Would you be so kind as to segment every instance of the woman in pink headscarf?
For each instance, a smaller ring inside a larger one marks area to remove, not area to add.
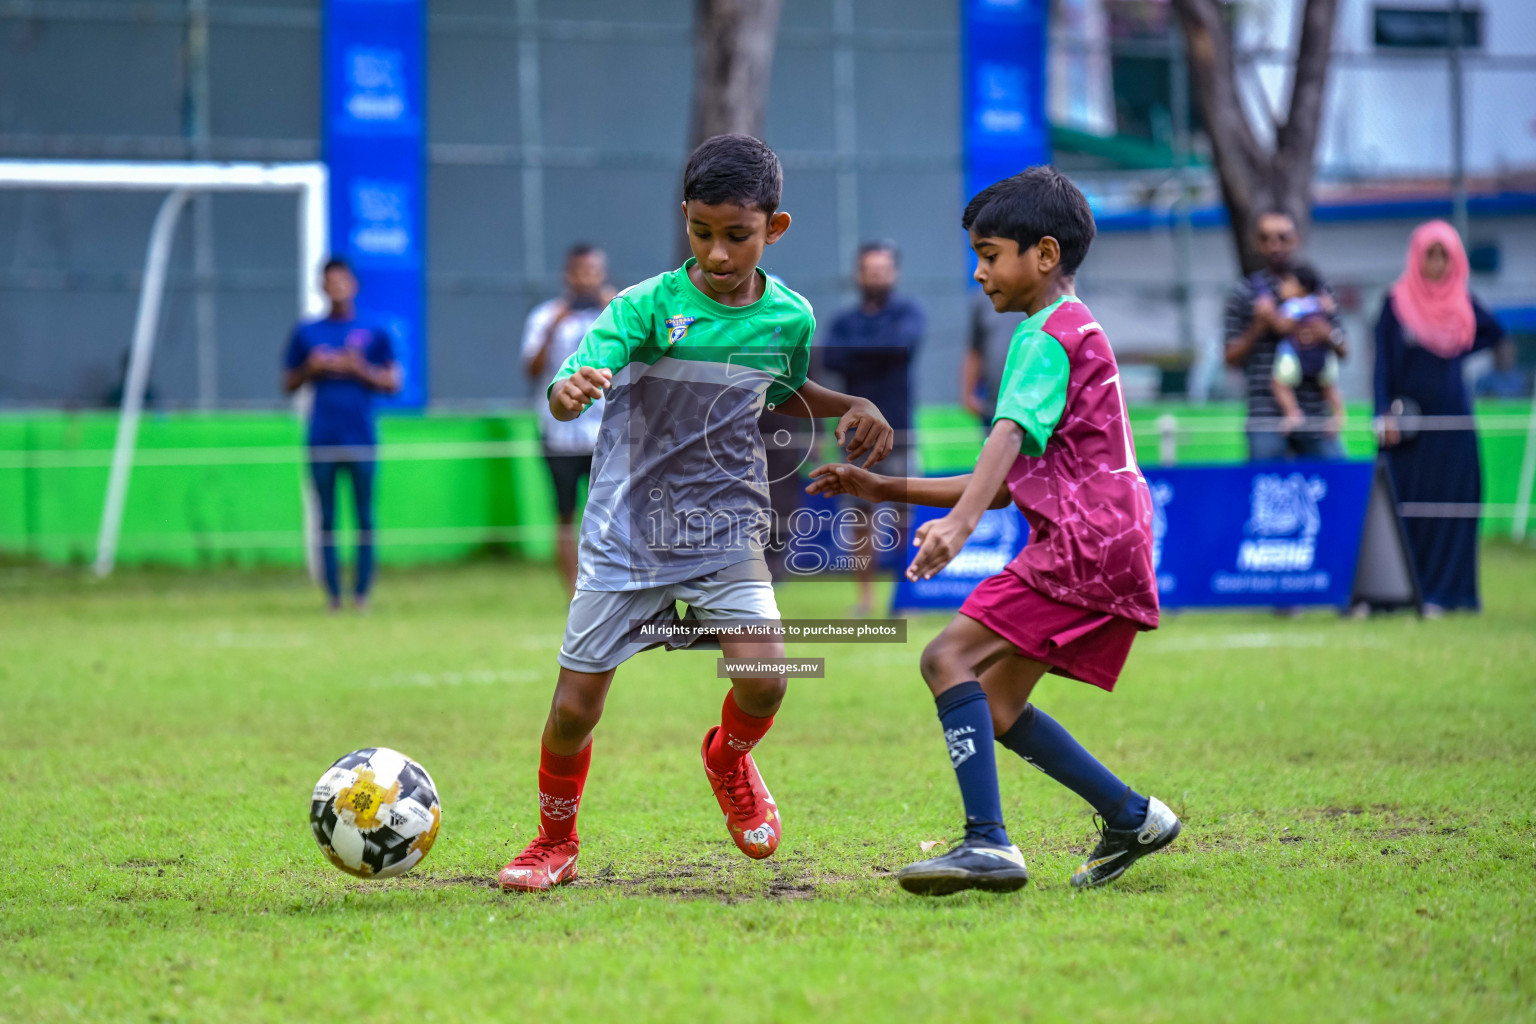
[[[1472,407],[1463,373],[1464,356],[1497,343],[1503,334],[1498,322],[1468,292],[1469,263],[1460,238],[1451,224],[1437,220],[1421,225],[1412,233],[1405,270],[1387,294],[1376,328],[1375,403],[1381,438],[1399,501],[1405,506],[1405,529],[1419,578],[1425,615],[1434,616],[1448,609],[1479,609],[1477,576],[1477,517],[1445,516],[1445,512],[1466,512],[1482,501],[1477,439],[1471,424]],[[1417,416],[1463,418],[1467,429],[1428,429],[1442,424],[1428,422],[1420,431]],[[1455,506],[1434,510],[1428,505]]]

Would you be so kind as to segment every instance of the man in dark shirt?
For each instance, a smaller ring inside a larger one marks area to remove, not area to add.
[[[1265,261],[1264,268],[1240,280],[1231,291],[1225,310],[1225,360],[1229,366],[1244,370],[1248,421],[1246,429],[1250,461],[1285,459],[1304,452],[1297,447],[1304,440],[1281,431],[1282,412],[1272,390],[1276,347],[1283,338],[1282,321],[1277,311],[1282,280],[1293,268],[1300,238],[1294,220],[1283,211],[1271,210],[1260,214],[1255,221],[1255,248]],[[1295,328],[1298,341],[1327,341],[1341,360],[1346,356],[1346,340],[1334,304],[1326,323],[1320,318],[1309,318]],[[1325,399],[1311,392],[1311,397],[1301,401],[1301,412],[1308,421],[1325,421],[1333,414]],[[1325,284],[1321,291],[1332,296]]]
[[[351,481],[358,536],[354,599],[358,609],[366,608],[373,567],[373,486],[377,437],[374,416],[374,395],[397,393],[402,380],[390,336],[382,328],[359,321],[354,304],[359,285],[346,261],[332,258],[323,270],[323,288],[332,305],[327,318],[298,325],[292,334],[285,354],[283,386],[290,394],[306,384],[313,384],[313,402],[307,432],[311,471],[319,504],[324,581],[331,611],[341,607],[339,568],[335,542],[337,473],[345,469]]]
[[[897,435],[894,449],[874,471],[898,478],[915,474],[910,455],[916,450],[913,428],[913,375],[925,325],[924,312],[916,302],[895,292],[899,277],[899,252],[894,242],[877,240],[860,246],[856,274],[861,302],[836,316],[821,354],[824,368],[843,377],[846,393],[871,400],[887,418]],[[888,522],[875,519],[894,510],[876,509],[864,502],[853,501],[860,514],[854,528],[856,571],[859,587],[858,614],[867,614],[872,607],[874,578],[878,559],[893,538],[901,538],[899,513]],[[880,526],[881,551],[871,550],[876,525]]]

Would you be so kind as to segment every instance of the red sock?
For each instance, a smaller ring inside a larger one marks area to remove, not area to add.
[[[721,726],[713,738],[707,756],[708,767],[716,773],[726,774],[734,770],[743,758],[767,733],[773,722],[773,716],[757,717],[748,715],[739,708],[734,697],[734,691],[729,691],[723,703]]]
[[[577,841],[576,818],[582,791],[588,772],[591,754],[591,743],[575,755],[565,756],[554,754],[541,745],[541,761],[538,774],[541,836],[556,841],[570,840]]]

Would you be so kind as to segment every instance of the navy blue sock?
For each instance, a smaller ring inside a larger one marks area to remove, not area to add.
[[[1109,827],[1119,830],[1138,828],[1146,818],[1148,800],[1130,788],[1092,756],[1058,723],[1030,703],[1016,722],[998,737],[997,741],[1052,778],[1080,795],[1102,816]]]
[[[993,730],[988,702],[979,682],[967,681],[936,696],[935,701],[966,812],[966,837],[998,845],[1011,845],[1003,823],[993,741]]]

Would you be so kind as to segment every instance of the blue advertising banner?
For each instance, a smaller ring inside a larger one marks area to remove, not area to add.
[[[1164,608],[1199,607],[1346,605],[1350,600],[1374,472],[1372,462],[1300,462],[1143,469],[1154,501],[1153,543],[1160,602]],[[1017,509],[989,510],[961,554],[934,579],[912,583],[899,576],[892,598],[892,610],[956,609],[980,581],[1002,570],[1027,539],[1027,524]],[[946,513],[944,509],[914,508],[911,528]],[[903,570],[916,554],[910,535]]]
[[[905,554],[898,569],[897,583],[892,596],[892,611],[958,608],[979,582],[1002,571],[1027,540],[1028,525],[1016,507],[987,510],[959,555],[931,579],[911,582],[903,575],[918,551],[913,541],[917,529],[922,523],[947,515],[948,509],[913,506]]]
[[[1154,500],[1154,557],[1163,607],[1344,605],[1349,603],[1374,472],[1372,462],[1296,462],[1230,466],[1144,469]]]
[[[390,331],[403,371],[403,390],[386,404],[419,409],[427,400],[424,257],[424,12],[422,0],[326,0],[324,46],[324,152],[330,175],[330,229],[333,251],[352,262],[360,282],[359,314]]]
[[[1050,159],[1049,130],[1045,106],[1048,0],[962,0],[962,90],[965,199],[998,180]]]

